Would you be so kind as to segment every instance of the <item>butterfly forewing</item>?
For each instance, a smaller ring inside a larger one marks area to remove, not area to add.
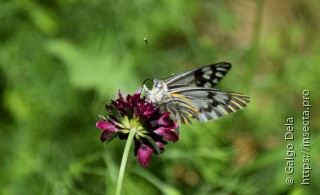
[[[189,86],[190,87],[206,87],[211,88],[215,86],[226,74],[230,69],[231,68],[231,64],[227,62],[220,62],[220,63],[208,65],[194,70],[192,70],[176,76],[165,81],[165,82],[168,86],[169,89],[171,89]]]

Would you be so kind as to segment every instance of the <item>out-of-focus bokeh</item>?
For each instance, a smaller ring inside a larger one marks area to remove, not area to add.
[[[94,128],[99,114],[106,114],[104,107],[120,89],[123,93],[133,93],[140,87],[145,79],[163,78],[205,65],[221,61],[230,61],[234,66],[217,87],[243,93],[252,97],[252,103],[242,111],[213,122],[181,126],[179,142],[167,145],[164,154],[153,156],[148,168],[141,168],[132,151],[130,155],[124,182],[124,194],[320,194],[320,189],[315,185],[320,183],[319,128],[320,38],[320,14],[317,1],[234,0],[224,1],[150,1],[146,0],[128,1],[107,1],[103,0],[85,1],[78,0],[38,1],[33,0],[25,1],[14,0],[0,2],[0,194],[114,194],[118,171],[125,142],[118,139],[106,146],[99,140],[101,130]],[[311,104],[310,115],[310,141],[311,164],[310,185],[301,186],[303,161],[301,145],[303,141],[303,90],[308,90]],[[289,117],[294,118],[294,140],[285,140],[286,122]],[[293,144],[296,155],[293,161],[287,159],[287,144]],[[151,50],[156,59],[157,69],[143,40],[144,36],[148,38]],[[288,165],[295,169],[291,176],[284,171]],[[285,184],[288,176],[294,179],[294,185]]]

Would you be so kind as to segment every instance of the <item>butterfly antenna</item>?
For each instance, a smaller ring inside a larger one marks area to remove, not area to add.
[[[163,78],[162,79],[162,80],[166,80],[174,76],[174,74],[173,72],[170,76]]]
[[[158,73],[158,66],[156,62],[155,58],[151,49],[148,43],[148,42],[147,38],[144,38],[144,40],[147,46],[149,52],[151,56],[152,60],[155,70],[155,75],[154,73],[155,79],[157,77]]]

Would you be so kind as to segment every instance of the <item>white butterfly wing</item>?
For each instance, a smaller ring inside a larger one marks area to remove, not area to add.
[[[222,62],[218,63],[205,66],[202,67],[194,70],[188,71],[179,75],[172,77],[165,81],[169,89],[173,89],[176,88],[189,86],[190,87],[204,87],[213,88],[227,73],[231,68],[231,64],[227,62]]]
[[[183,123],[191,123],[189,118],[191,117],[203,122],[206,122],[210,120],[215,120],[220,118],[224,116],[242,109],[250,102],[250,98],[247,96],[239,93],[229,92],[221,90],[208,88],[192,87],[185,87],[170,91],[170,97],[167,97],[165,101],[162,102],[162,108],[167,111],[171,112],[177,120]]]

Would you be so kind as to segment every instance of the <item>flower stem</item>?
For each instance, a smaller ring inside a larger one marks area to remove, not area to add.
[[[123,155],[121,162],[119,173],[117,184],[116,195],[121,195],[121,193],[123,181],[126,165],[128,157],[128,156],[133,139],[137,131],[138,130],[134,127],[135,128],[130,129],[129,135],[126,143]]]

